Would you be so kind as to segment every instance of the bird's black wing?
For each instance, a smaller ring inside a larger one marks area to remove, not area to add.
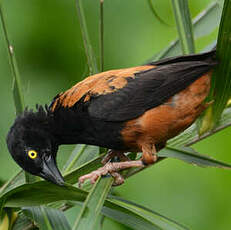
[[[197,79],[211,70],[213,66],[217,64],[213,57],[215,51],[210,51],[212,52],[196,55],[184,56],[173,58],[150,64],[157,66],[154,68],[136,73],[133,78],[127,78],[127,84],[123,87],[111,93],[102,95],[96,93],[91,96],[88,106],[88,111],[90,116],[105,121],[125,121],[133,119],[141,115],[146,111],[163,103],[172,96],[176,94],[184,89]]]

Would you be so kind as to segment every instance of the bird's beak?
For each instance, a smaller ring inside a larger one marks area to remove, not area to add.
[[[40,176],[46,180],[47,180],[58,185],[64,185],[64,180],[58,168],[57,167],[56,162],[53,156],[51,155],[50,155],[46,158],[44,158],[43,163],[43,168],[39,175]]]

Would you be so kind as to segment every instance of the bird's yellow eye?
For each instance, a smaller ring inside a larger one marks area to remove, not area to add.
[[[37,156],[37,152],[34,150],[30,150],[28,151],[28,155],[31,159],[35,159]]]

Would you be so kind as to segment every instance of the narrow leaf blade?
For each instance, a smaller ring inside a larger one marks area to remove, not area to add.
[[[199,13],[197,17],[193,20],[193,25],[194,37],[197,38],[204,36],[210,33],[214,30],[219,26],[220,18],[221,18],[222,6],[220,5],[220,1],[216,1],[212,3],[206,8],[206,9]],[[160,52],[159,55],[155,55],[149,60],[153,61],[168,57],[176,56],[181,54],[181,50],[180,43],[179,39],[176,40],[171,42],[168,47],[167,47]]]
[[[85,49],[87,59],[90,75],[98,72],[97,64],[94,52],[89,38],[87,26],[85,16],[82,0],[76,0],[76,5],[77,13],[79,20],[82,36]]]
[[[39,206],[37,207],[26,207],[22,209],[24,214],[32,219],[39,227],[39,229],[44,230],[53,230],[51,229],[60,230],[71,230],[71,228],[63,212],[59,211],[59,210],[43,206]]]
[[[188,6],[188,1],[182,0],[172,0],[172,4],[174,12],[178,32],[182,50],[183,52],[183,54],[187,54],[194,53],[195,51],[193,35],[192,25],[190,13]]]
[[[92,189],[88,195],[86,200],[74,225],[73,230],[83,230],[87,229],[92,230],[94,229],[98,219],[100,215],[101,209],[113,183],[113,179],[112,178],[108,178],[102,179],[99,178],[92,188]]]
[[[1,197],[0,196],[0,201],[1,205],[5,205],[7,207],[17,207],[34,206],[41,205],[57,201],[64,200],[72,200],[81,201],[85,200],[86,196],[87,196],[87,192],[84,191],[69,185],[62,186],[58,186],[45,181],[42,181],[31,184],[26,184],[18,187],[8,192]]]
[[[118,205],[135,214],[143,218],[151,223],[156,226],[157,229],[176,230],[183,230],[187,229],[187,228],[181,225],[158,213],[144,207],[140,205],[138,205],[130,201],[125,200],[121,198],[113,196],[110,196],[109,200],[113,203]]]
[[[176,158],[184,161],[188,163],[194,164],[198,166],[205,167],[216,167],[220,168],[231,169],[231,165],[228,164],[214,159],[205,155],[200,154],[195,151],[191,148],[187,147],[184,147],[180,149],[175,148],[171,147],[167,147],[159,152],[158,151],[158,156],[163,157],[167,157]]]
[[[218,40],[217,47],[217,58],[219,63],[213,74],[214,81],[214,85],[212,94],[214,95],[214,102],[212,106],[213,123],[216,124],[226,106],[228,101],[231,96],[231,64],[230,60],[231,54],[231,39],[230,41],[231,33],[231,22],[230,18],[231,12],[231,1],[225,0],[224,5],[221,22],[219,30]]]

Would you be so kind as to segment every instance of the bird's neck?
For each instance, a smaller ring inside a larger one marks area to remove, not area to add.
[[[66,144],[81,144],[79,143],[85,144],[89,144],[93,138],[91,134],[94,133],[88,129],[92,127],[90,125],[86,126],[87,119],[86,116],[81,117],[77,116],[77,113],[73,118],[71,112],[68,112],[64,111],[61,113],[56,113],[50,120],[50,125],[52,134],[56,140],[56,141],[59,145]],[[82,118],[84,117],[85,119]]]

